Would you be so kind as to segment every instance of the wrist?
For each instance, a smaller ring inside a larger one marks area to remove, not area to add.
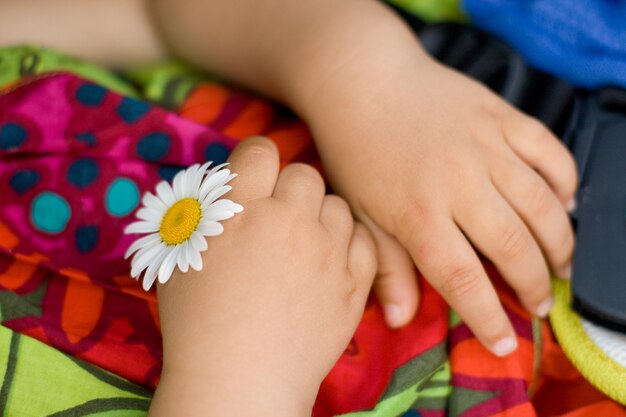
[[[252,415],[262,417],[311,417],[313,402],[295,394],[288,387],[277,385],[272,381],[259,376],[250,377],[247,373],[239,372],[243,367],[239,366],[231,369],[227,375],[202,374],[193,374],[164,369],[150,408],[150,416],[155,417],[177,415],[184,415],[190,417],[201,416],[226,415],[236,417],[246,417]]]
[[[309,28],[300,29],[298,39],[291,43],[292,49],[283,55],[288,62],[278,62],[274,72],[280,81],[280,98],[310,124],[315,123],[321,113],[331,115],[330,119],[338,119],[337,111],[353,107],[356,102],[364,103],[371,97],[381,94],[387,85],[406,78],[414,79],[419,72],[419,67],[431,59],[421,47],[416,37],[394,12],[380,2],[365,2],[357,0],[355,6],[348,1],[335,3],[332,11],[325,10],[322,23],[311,18]]]

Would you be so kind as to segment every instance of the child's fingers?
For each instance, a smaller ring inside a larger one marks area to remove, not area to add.
[[[498,356],[504,356],[515,350],[517,344],[514,332],[495,291],[474,250],[456,225],[451,219],[434,214],[428,215],[422,212],[422,215],[413,217],[407,216],[403,217],[404,226],[398,233],[399,240],[408,248],[416,264],[424,276],[449,304],[463,319],[483,345]]]
[[[574,208],[574,195],[577,184],[577,173],[575,161],[567,149],[545,126],[535,119],[525,115],[517,110],[512,109],[504,123],[504,133],[506,140],[514,151],[527,163],[538,171],[546,180],[555,191],[564,207],[569,211]]]
[[[340,247],[347,251],[348,246],[352,238],[354,226],[354,220],[348,203],[340,197],[333,195],[326,195],[323,199],[322,205],[319,217],[320,222],[326,229],[338,242]]]
[[[317,218],[320,212],[325,192],[325,185],[321,176],[314,168],[308,165],[300,163],[294,163],[285,167],[279,175],[273,193],[274,198],[287,202],[295,206],[300,207]]]
[[[552,304],[550,292],[549,273],[545,260],[540,249],[530,232],[514,210],[508,204],[491,184],[487,184],[482,191],[474,192],[475,200],[472,205],[463,207],[462,211],[454,213],[455,221],[481,253],[488,257],[496,266],[507,282],[514,288],[525,307],[531,312],[543,317],[547,314]]]
[[[271,140],[261,137],[254,137],[244,141],[235,148],[228,159],[230,163],[229,169],[233,172],[239,175],[229,183],[233,188],[228,195],[228,198],[240,203],[247,201],[271,196],[278,176],[279,168],[279,158],[278,151],[275,145]]]
[[[348,251],[348,268],[355,282],[357,300],[364,306],[371,288],[376,272],[377,265],[376,256],[376,248],[372,237],[366,228],[361,223],[355,222]]]
[[[541,177],[516,157],[513,156],[495,166],[493,182],[501,194],[517,212],[528,226],[539,243],[554,272],[560,277],[568,278],[571,273],[571,260],[574,248],[575,237],[568,216],[553,192]]]
[[[404,326],[412,319],[416,312],[419,304],[419,291],[415,266],[409,254],[395,238],[381,229],[370,220],[367,224],[368,228],[372,233],[376,246],[378,255],[378,270],[373,286],[383,308],[387,324],[394,329]]]

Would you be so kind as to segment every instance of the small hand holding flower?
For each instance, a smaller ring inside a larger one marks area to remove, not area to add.
[[[219,165],[209,170],[210,162],[201,166],[197,164],[177,173],[171,186],[164,180],[156,186],[157,195],[147,192],[142,200],[143,206],[136,214],[140,220],[131,224],[125,229],[125,233],[150,233],[131,244],[126,253],[126,259],[136,252],[132,262],[131,276],[136,278],[146,269],[142,287],[148,291],[158,276],[160,284],[167,282],[177,264],[181,272],[187,272],[189,266],[199,272],[202,268],[202,259],[200,253],[206,250],[208,246],[204,237],[217,236],[223,232],[223,226],[218,222],[225,220],[242,211],[244,207],[227,199],[217,200],[232,189],[227,183],[237,175],[224,168],[225,164]]]
[[[230,158],[232,169],[238,173],[229,196],[243,205],[246,211],[223,223],[225,230],[222,235],[207,240],[208,248],[202,255],[203,271],[174,271],[171,281],[157,287],[164,346],[163,374],[150,411],[151,416],[194,415],[255,416],[310,416],[319,385],[348,344],[362,314],[376,268],[376,257],[373,242],[363,225],[354,222],[347,204],[338,197],[326,195],[321,177],[313,168],[299,164],[290,165],[279,173],[278,154],[273,144],[265,139],[253,139],[241,144]]]

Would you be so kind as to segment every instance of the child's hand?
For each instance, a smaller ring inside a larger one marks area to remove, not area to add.
[[[227,1],[158,0],[153,11],[162,34],[174,51],[192,62],[286,102],[309,123],[332,186],[349,200],[355,213],[373,232],[379,252],[379,276],[375,287],[386,309],[387,321],[396,328],[408,322],[415,313],[418,300],[414,263],[456,310],[483,343],[495,353],[504,355],[515,348],[514,332],[483,269],[474,247],[492,260],[529,310],[544,316],[551,304],[548,263],[557,274],[568,275],[574,239],[564,207],[570,207],[576,183],[575,164],[565,149],[542,125],[508,106],[482,86],[434,62],[422,50],[412,31],[380,1],[372,0]]]
[[[232,170],[238,174],[228,198],[244,205],[244,212],[225,222],[224,235],[208,239],[209,248],[203,255],[204,269],[200,272],[176,273],[167,284],[159,286],[158,291],[164,346],[163,376],[151,412],[155,415],[257,415],[285,416],[310,415],[319,385],[348,344],[361,316],[376,269],[376,256],[373,241],[364,227],[354,222],[347,204],[337,196],[325,196],[323,180],[314,169],[303,165],[290,165],[279,174],[278,154],[273,144],[266,139],[252,139],[240,145],[231,156]],[[170,409],[167,401],[176,398]]]
[[[575,163],[565,147],[540,123],[514,109],[479,84],[424,57],[415,68],[394,67],[395,78],[379,78],[378,84],[362,85],[364,76],[332,80],[319,90],[309,113],[327,174],[331,177],[334,189],[347,198],[357,216],[373,233],[379,253],[379,270],[375,288],[384,306],[388,323],[395,328],[406,324],[416,313],[419,297],[413,263],[466,322],[485,346],[498,355],[507,354],[515,348],[514,332],[477,255],[478,250],[493,262],[530,312],[544,317],[552,305],[548,266],[560,277],[569,277],[574,237],[565,209],[572,207],[576,181]],[[330,103],[342,103],[331,108]]]

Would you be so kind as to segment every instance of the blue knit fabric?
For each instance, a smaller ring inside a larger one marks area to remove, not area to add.
[[[575,85],[588,88],[595,88],[608,85],[618,85],[626,88],[626,1],[617,0],[463,0],[463,7],[474,25],[503,39],[520,52],[531,65],[569,81]]]

